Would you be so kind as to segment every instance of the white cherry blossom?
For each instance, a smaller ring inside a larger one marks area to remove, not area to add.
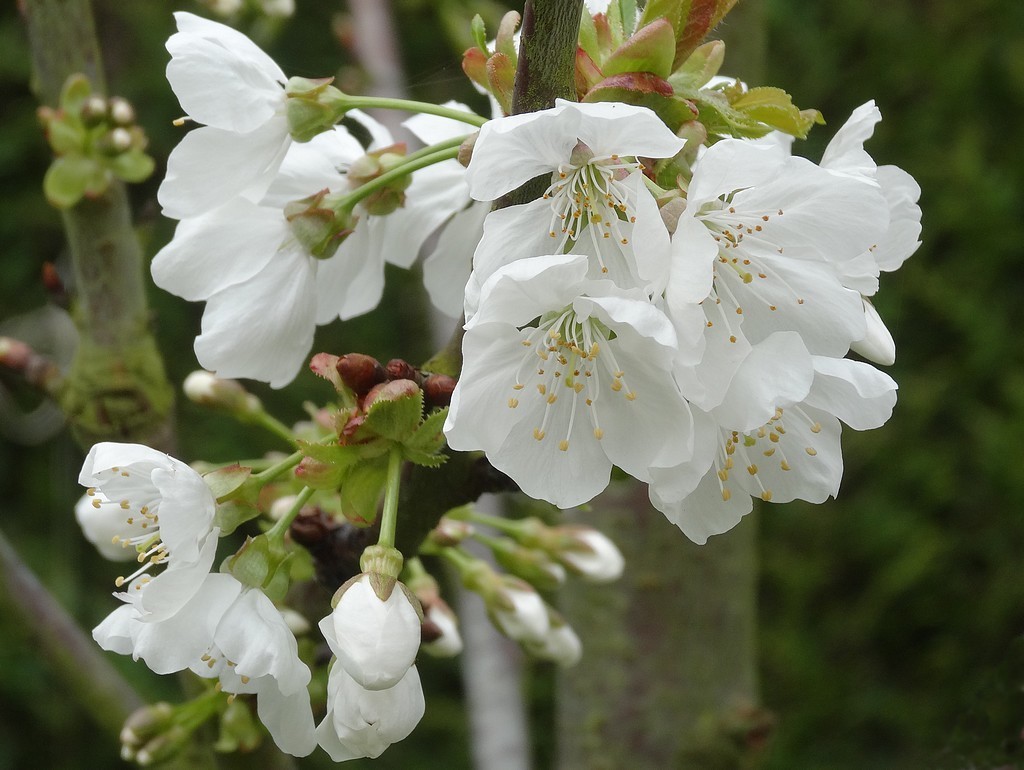
[[[121,526],[111,526],[108,514],[104,529],[113,531],[118,543],[134,550],[141,567],[133,574],[118,579],[118,585],[129,584],[128,592],[137,597],[139,612],[156,620],[171,616],[192,597],[212,566],[220,529],[213,526],[216,503],[214,496],[200,475],[179,460],[142,445],[105,442],[93,446],[84,462],[78,482],[89,488],[87,495],[95,509],[120,512]],[[152,574],[157,566],[167,566],[159,575]]]
[[[278,65],[246,36],[227,26],[182,11],[174,14],[179,29],[165,44],[172,57],[166,76],[189,118],[204,125],[187,133],[168,158],[167,175],[157,194],[166,216],[178,219],[203,213],[242,192],[258,198],[272,181],[291,142],[285,110],[285,75]]]
[[[687,460],[691,449],[689,408],[676,389],[671,370],[678,340],[668,319],[638,290],[624,291],[609,281],[588,279],[588,258],[579,254],[518,260],[496,271],[482,288],[480,310],[468,324],[463,346],[464,366],[444,429],[450,446],[459,450],[483,449],[494,466],[511,476],[527,494],[566,508],[585,503],[605,488],[613,464],[644,480],[651,465],[672,465]]]
[[[667,273],[669,240],[654,199],[646,187],[639,158],[670,158],[684,145],[650,109],[617,103],[575,103],[559,100],[553,109],[495,119],[482,126],[467,172],[471,196],[479,201],[492,201],[538,175],[550,175],[551,182],[543,197],[527,204],[498,209],[485,220],[483,237],[474,255],[474,276],[467,289],[466,314],[469,319],[476,311],[477,291],[494,271],[517,259],[572,252],[592,256],[591,277],[608,277],[623,288],[638,287],[656,295],[663,289]]]

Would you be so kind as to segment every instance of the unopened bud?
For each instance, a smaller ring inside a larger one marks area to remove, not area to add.
[[[421,649],[434,657],[452,657],[462,652],[463,644],[457,625],[457,618],[449,605],[438,597],[429,606],[425,606],[424,617],[421,634]]]
[[[220,378],[209,372],[197,369],[188,375],[183,384],[183,390],[187,398],[197,404],[221,409],[240,416],[249,416],[262,412],[262,404],[256,396],[247,392],[241,384],[234,380]]]
[[[428,536],[431,543],[440,547],[450,547],[459,545],[474,532],[473,526],[467,522],[456,520],[443,516],[436,526]]]
[[[419,386],[412,380],[404,379],[397,379],[378,384],[369,391],[363,400],[363,408],[367,410],[378,401],[394,401],[404,398],[411,398],[420,392]]]
[[[457,383],[455,379],[447,375],[441,374],[430,374],[424,379],[422,387],[424,394],[424,404],[427,409],[446,407],[450,405],[452,395]]]
[[[385,366],[388,380],[397,380],[402,379],[416,381],[420,379],[419,374],[415,368],[407,362],[401,359],[391,359]]]
[[[81,108],[81,118],[84,123],[89,126],[94,126],[105,120],[108,114],[108,104],[105,98],[97,94],[93,94],[84,101]]]
[[[135,112],[131,104],[124,98],[115,96],[110,99],[108,103],[110,119],[117,125],[127,127],[134,123],[136,118]]]
[[[336,363],[336,370],[342,381],[348,388],[361,398],[367,394],[374,386],[385,381],[387,377],[384,367],[373,357],[359,353],[350,353],[339,358]]]

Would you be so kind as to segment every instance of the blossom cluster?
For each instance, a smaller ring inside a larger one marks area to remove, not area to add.
[[[819,164],[791,155],[789,142],[772,136],[758,140],[724,138],[698,151],[687,178],[677,175],[666,188],[660,169],[685,150],[685,143],[646,108],[622,104],[560,102],[551,110],[493,120],[481,129],[467,173],[471,197],[493,201],[539,174],[550,181],[542,199],[493,211],[486,217],[465,293],[464,367],[446,425],[448,444],[458,450],[481,449],[529,495],[565,508],[585,503],[605,488],[613,465],[649,484],[652,503],[697,543],[732,527],[752,508],[752,500],[821,502],[838,491],[841,476],[840,421],[857,430],[878,427],[888,418],[895,401],[896,382],[868,363],[846,357],[851,350],[883,365],[895,360],[893,341],[871,304],[880,272],[895,270],[917,248],[919,187],[898,167],[878,167],[862,147],[881,115],[871,102],[858,109],[832,140]]]

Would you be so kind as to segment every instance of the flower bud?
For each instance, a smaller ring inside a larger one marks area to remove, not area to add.
[[[525,650],[536,657],[553,662],[564,667],[572,666],[579,662],[582,652],[582,644],[578,636],[570,625],[554,610],[548,607],[550,628],[547,634],[538,642],[527,642],[523,645]]]
[[[395,686],[405,675],[414,662],[420,644],[421,620],[415,600],[403,584],[398,583],[385,600],[381,599],[371,583],[371,576],[365,573],[354,578],[339,590],[340,597],[331,615],[321,622],[329,624],[338,644],[335,653],[341,666],[362,687],[369,690],[384,690]]]
[[[522,581],[506,576],[501,579],[501,584],[493,594],[484,597],[490,617],[499,631],[514,640],[524,643],[543,643],[549,631],[550,627],[546,605],[533,587]]]
[[[430,374],[424,379],[422,387],[424,394],[424,404],[427,409],[442,408],[450,405],[452,395],[457,384],[455,379],[445,374]]]
[[[462,652],[463,644],[457,625],[457,619],[454,612],[446,602],[439,597],[426,608],[422,632],[422,639],[421,650],[435,657],[454,657]]]
[[[620,551],[610,539],[597,530],[582,526],[566,526],[554,528],[561,541],[561,546],[555,553],[556,558],[572,572],[592,582],[601,583],[614,581],[621,576],[624,566],[624,559]]]
[[[88,126],[94,126],[98,125],[106,119],[108,115],[108,104],[106,99],[102,95],[94,94],[86,98],[81,107],[80,116],[84,124]]]
[[[394,401],[404,398],[414,397],[419,391],[419,387],[414,381],[406,379],[397,379],[378,384],[369,391],[363,400],[363,407],[366,411],[375,403],[379,401]]]
[[[475,531],[472,524],[447,517],[442,518],[428,536],[429,541],[434,545],[441,547],[452,547],[460,544]]]
[[[420,379],[419,372],[410,364],[402,359],[391,359],[384,367],[387,374],[387,379],[392,380],[407,379],[415,382]]]
[[[404,162],[406,149],[404,144],[396,144],[367,154],[357,159],[350,165],[346,178],[350,186],[354,190],[376,179]],[[382,216],[392,213],[404,204],[406,190],[412,182],[412,175],[406,174],[395,179],[372,192],[361,200],[362,207],[371,215]]]
[[[552,560],[548,553],[542,550],[522,546],[506,538],[487,538],[483,541],[491,548],[497,562],[509,572],[544,590],[551,590],[564,583],[566,574],[564,567]]]
[[[213,374],[204,370],[195,370],[187,376],[183,384],[183,390],[187,398],[200,405],[218,408],[239,416],[250,416],[262,412],[262,404],[256,396],[247,392],[243,386],[235,380],[220,378]]]
[[[359,397],[363,397],[376,385],[385,381],[387,377],[384,368],[374,357],[360,353],[351,353],[339,357],[335,365],[336,370],[343,383]]]

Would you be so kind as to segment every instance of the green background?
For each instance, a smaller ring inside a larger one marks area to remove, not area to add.
[[[766,506],[761,519],[761,661],[763,702],[779,719],[766,764],[771,768],[1024,768],[1021,731],[1024,726],[1024,532],[1019,495],[1024,488],[1024,251],[1021,246],[1024,96],[1024,5],[1016,0],[892,0],[882,3],[764,0],[767,57],[764,83],[784,87],[801,107],[818,107],[828,120],[797,151],[814,158],[856,105],[875,98],[884,118],[868,148],[880,164],[897,163],[922,185],[923,246],[899,273],[884,276],[877,304],[897,340],[900,399],[892,419],[882,430],[844,437],[846,469],[840,500],[823,505]],[[64,433],[35,447],[0,442],[0,527],[83,627],[91,627],[111,609],[112,571],[82,539],[70,515],[82,454]],[[59,217],[41,197],[41,180],[49,157],[35,119],[26,42],[13,2],[0,11],[0,322],[46,302],[39,276],[44,261],[65,261]],[[2,611],[0,629],[0,767],[118,768],[117,748],[101,737],[34,649],[31,635]],[[181,113],[162,76],[173,10],[198,10],[191,2],[105,0],[96,4],[111,90],[135,103],[160,167],[179,134],[170,121]],[[416,99],[474,98],[457,65],[470,5],[493,15],[498,4],[396,0],[409,83]],[[358,86],[361,75],[339,39],[341,3],[298,0],[297,16],[276,31],[244,23],[289,74],[338,75],[343,87]],[[426,662],[424,669],[429,713],[411,739],[390,749],[375,767],[469,767],[457,664]],[[427,351],[418,330],[422,302],[401,292],[416,283],[396,271],[381,310],[342,328],[326,329],[315,349],[421,360]],[[256,455],[274,446],[263,435],[180,403],[182,457],[226,460]],[[175,383],[195,366],[190,343],[198,331],[201,307],[152,291],[155,327]],[[154,200],[159,174],[131,192],[149,256],[171,236]],[[309,375],[286,393],[255,389],[285,422],[301,419],[301,400],[330,397]],[[529,680],[538,746],[549,746],[551,671],[539,665]],[[149,697],[173,697],[172,682],[150,677],[141,665],[116,660]],[[24,406],[32,398],[2,373],[3,383]]]

